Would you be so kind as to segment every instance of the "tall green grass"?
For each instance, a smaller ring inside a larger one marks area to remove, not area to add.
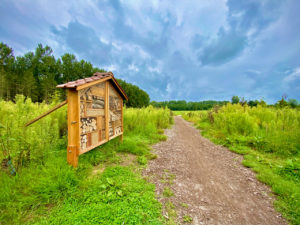
[[[243,106],[239,104],[227,104],[226,106],[215,108],[210,111],[188,112],[180,112],[184,119],[195,123],[198,128],[202,130],[202,134],[218,144],[226,146],[233,151],[244,155],[244,165],[253,169],[257,174],[258,179],[272,187],[273,192],[277,195],[277,200],[275,203],[276,208],[293,224],[300,224],[300,110],[288,108],[278,109],[258,106],[254,107]]]
[[[53,146],[57,146],[65,143],[65,140],[59,137],[65,135],[66,125],[66,106],[58,110],[27,128],[24,126],[27,122],[53,107],[58,102],[54,101],[50,106],[44,103],[35,103],[21,95],[17,95],[14,103],[0,100],[0,122],[1,126],[0,131],[0,160],[10,157],[12,160],[14,165],[17,169],[30,162],[35,161],[42,163],[51,151],[48,149],[53,149]]]
[[[5,143],[5,149],[1,146],[1,161],[9,154],[12,162],[17,171],[15,176],[10,175],[6,168],[0,168],[0,224],[72,224],[76,223],[131,224],[160,224],[163,220],[161,216],[161,206],[155,198],[154,185],[146,182],[142,177],[140,171],[153,156],[148,145],[165,139],[160,130],[168,127],[172,121],[170,110],[166,109],[155,109],[151,107],[140,109],[124,109],[124,140],[121,144],[117,138],[79,157],[79,168],[74,169],[66,163],[66,157],[66,108],[63,108],[44,118],[27,128],[22,127],[29,120],[48,110],[52,106],[42,103],[32,103],[29,99],[25,100],[23,96],[17,96],[16,103],[0,101],[0,122],[3,126],[0,133]],[[134,154],[139,157],[135,164],[128,166],[120,166],[121,158],[119,152]],[[104,172],[93,175],[93,170],[98,167],[105,168]],[[5,152],[7,148],[10,152]]]

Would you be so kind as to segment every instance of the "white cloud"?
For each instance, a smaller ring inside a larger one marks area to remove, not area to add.
[[[133,64],[131,64],[128,66],[128,70],[138,72],[139,70],[140,69]]]
[[[104,70],[113,72],[118,70],[118,66],[113,64],[112,64],[108,66],[103,66],[103,68]]]
[[[295,81],[299,79],[300,81],[300,67],[295,69],[294,70],[291,74],[290,74],[284,78],[284,81],[289,83]]]

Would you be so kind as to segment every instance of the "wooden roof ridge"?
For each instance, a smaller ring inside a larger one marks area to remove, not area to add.
[[[128,97],[125,92],[115,78],[112,72],[95,72],[93,75],[93,76],[68,82],[63,84],[60,84],[55,87],[60,88],[70,88],[78,90],[80,90],[82,89],[101,82],[108,80],[112,80],[112,82],[121,95],[124,99],[128,100]]]

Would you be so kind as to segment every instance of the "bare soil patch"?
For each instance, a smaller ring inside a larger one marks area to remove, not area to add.
[[[149,166],[144,172],[144,176],[149,176],[152,182],[156,184],[156,192],[158,200],[163,203],[163,213],[165,217],[170,219],[170,202],[174,205],[177,213],[175,217],[176,222],[182,224],[186,223],[192,219],[191,224],[257,224],[288,224],[276,210],[275,212],[273,205],[274,197],[269,187],[263,184],[256,179],[255,173],[241,164],[243,157],[230,151],[222,146],[218,146],[201,136],[198,130],[179,116],[175,116],[175,125],[170,129],[165,130],[168,139],[153,146],[154,152],[158,155],[157,159],[150,161]]]

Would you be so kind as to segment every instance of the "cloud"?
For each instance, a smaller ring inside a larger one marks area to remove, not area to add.
[[[148,92],[152,100],[178,99],[195,100],[215,99],[222,100],[230,100],[232,94],[254,99],[263,97],[271,102],[280,98],[283,93],[287,93],[290,97],[299,98],[299,82],[300,34],[300,17],[297,16],[300,9],[300,3],[296,0],[279,1],[269,0],[216,0],[204,1],[192,0],[187,3],[183,1],[129,1],[125,0],[101,1],[70,1],[66,3],[56,0],[46,3],[35,0],[29,2],[4,0],[0,6],[0,40],[11,46],[17,55],[32,51],[39,43],[51,45],[57,57],[66,52],[75,54],[78,58],[90,61],[97,67],[113,71],[116,76],[136,84]]]
[[[93,29],[80,23],[77,21],[71,21],[66,28],[62,27],[59,29],[52,27],[52,32],[56,35],[58,39],[65,43],[64,44],[75,52],[83,58],[93,61],[97,60],[99,64],[106,65],[111,63],[110,54],[112,48],[112,44],[102,41],[100,37],[97,35]]]
[[[286,77],[284,79],[285,82],[289,83],[293,82],[298,81],[298,86],[300,86],[300,68],[296,68],[295,70],[294,68],[294,71]]]
[[[196,48],[197,52],[197,56],[202,65],[220,65],[228,62],[236,58],[243,53],[243,50],[251,45],[256,37],[264,29],[279,18],[279,11],[278,9],[280,5],[278,2],[270,1],[245,1],[247,0],[239,1],[229,0],[227,3],[228,8],[227,17],[227,23],[220,27],[216,37],[207,40],[207,39],[197,34],[192,38],[191,44],[193,48]]]
[[[238,56],[238,55],[242,53],[243,49],[247,46],[247,38],[242,34],[236,33],[235,31],[231,31],[227,32],[223,29],[221,28],[217,36],[216,40],[214,40],[209,44],[203,48],[203,49],[198,55],[198,59],[201,61],[202,65],[219,65],[227,62]]]
[[[292,73],[291,73],[283,79],[284,85],[286,88],[286,93],[288,93],[289,97],[294,98],[300,98],[300,67],[296,68],[295,68]]]

